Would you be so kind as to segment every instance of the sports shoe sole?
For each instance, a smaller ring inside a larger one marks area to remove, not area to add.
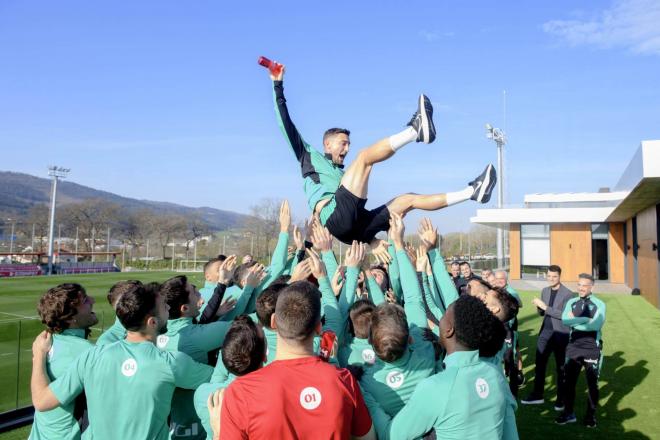
[[[525,399],[521,400],[521,404],[528,405],[537,405],[544,404],[544,399],[530,400],[523,400]]]
[[[492,164],[487,166],[486,172],[477,196],[476,201],[482,203],[487,203],[490,199],[493,188],[497,180],[496,173]]]
[[[568,419],[564,421],[560,422],[559,423],[556,419],[555,421],[555,424],[559,425],[563,425],[571,423],[574,423],[578,420],[575,418],[571,418],[573,419]]]
[[[422,142],[427,144],[432,143],[435,139],[435,128],[432,119],[428,119],[428,113],[426,109],[426,101],[428,101],[432,110],[432,105],[427,97],[422,93],[419,98],[419,103],[418,103],[421,120]]]
[[[559,412],[560,411],[564,411],[565,407],[563,406],[556,406],[555,404],[554,409],[554,410]]]

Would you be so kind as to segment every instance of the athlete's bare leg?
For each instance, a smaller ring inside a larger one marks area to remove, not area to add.
[[[373,165],[389,158],[396,152],[392,149],[389,138],[384,138],[371,146],[360,151],[345,173],[341,180],[341,185],[354,195],[362,199],[367,198],[368,190],[368,182]]]
[[[447,194],[443,193],[427,195],[422,195],[411,193],[398,196],[386,204],[389,211],[404,216],[411,210],[416,209],[431,211],[439,210],[448,206],[447,199]],[[463,199],[466,200],[473,194],[467,194],[467,190],[466,193],[467,197]]]

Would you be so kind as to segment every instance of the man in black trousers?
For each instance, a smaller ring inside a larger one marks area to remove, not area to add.
[[[562,313],[566,303],[576,295],[563,285],[560,280],[561,274],[561,268],[556,265],[552,265],[548,268],[547,279],[549,286],[542,289],[541,298],[535,298],[532,302],[537,308],[539,314],[544,317],[537,342],[534,388],[528,397],[521,400],[521,404],[543,404],[546,367],[550,354],[554,353],[557,371],[557,395],[554,407],[556,411],[564,411],[565,381],[564,365],[570,329],[562,321]]]

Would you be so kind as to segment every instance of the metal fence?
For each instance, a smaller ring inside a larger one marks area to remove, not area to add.
[[[36,336],[44,329],[44,325],[37,319],[23,319],[18,318],[11,320],[0,321],[0,414],[26,407],[31,405],[30,382],[32,362],[32,344]],[[99,323],[92,330],[90,340],[95,341],[104,329],[112,325],[115,318],[113,313],[98,312]]]

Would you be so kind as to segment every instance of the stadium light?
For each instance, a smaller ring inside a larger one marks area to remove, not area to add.
[[[49,166],[48,170],[48,174],[52,179],[52,189],[49,228],[48,265],[47,274],[52,276],[53,260],[53,247],[54,231],[55,211],[56,207],[57,185],[58,180],[62,178],[66,178],[71,169],[69,169],[56,166]]]
[[[498,128],[494,128],[492,125],[487,123],[485,127],[486,129],[486,137],[493,140],[496,143],[498,152],[498,164],[497,168],[498,180],[498,193],[497,208],[499,209],[503,208],[504,202],[504,185],[503,158],[503,148],[507,140],[504,132]],[[498,267],[504,267],[504,239],[503,228],[500,224],[497,229],[497,261]]]

